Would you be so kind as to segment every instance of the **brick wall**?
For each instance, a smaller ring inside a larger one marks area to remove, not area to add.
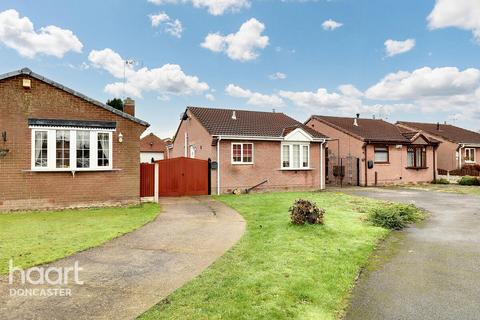
[[[141,125],[114,114],[77,97],[34,78],[23,75],[0,81],[0,132],[7,131],[7,142],[0,141],[0,148],[6,148],[10,150],[6,157],[0,159],[0,211],[15,209],[28,209],[60,207],[104,205],[139,202],[139,147],[140,135],[146,129]],[[31,172],[31,131],[28,127],[27,118],[116,121],[117,128],[113,135],[113,168],[118,169],[110,172],[78,172],[74,175],[70,172]],[[32,89],[24,89],[21,82],[25,77],[32,80]],[[124,137],[123,143],[118,143],[118,135],[121,131]]]

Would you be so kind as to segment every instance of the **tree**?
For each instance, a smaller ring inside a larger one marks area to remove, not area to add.
[[[117,98],[112,98],[114,99],[109,99],[106,104],[120,111],[123,111],[123,101],[121,99]]]

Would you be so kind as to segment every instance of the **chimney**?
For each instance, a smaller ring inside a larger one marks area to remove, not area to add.
[[[440,129],[440,124],[441,123],[437,122],[437,131],[441,130]]]
[[[354,118],[354,123],[353,124],[354,126],[358,126],[358,119],[356,118]]]
[[[127,97],[124,101],[123,111],[128,114],[132,116],[135,116],[135,101],[129,97]]]
[[[375,114],[373,114],[372,119],[375,120],[376,118]]]
[[[361,118],[360,117],[360,113],[357,113],[356,116],[357,119]]]
[[[232,120],[236,120],[237,119],[236,115],[236,111],[233,111],[232,115],[231,119],[232,117]]]

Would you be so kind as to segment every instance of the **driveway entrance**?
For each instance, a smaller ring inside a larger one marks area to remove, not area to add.
[[[354,290],[346,319],[479,319],[480,312],[480,197],[448,193],[402,189],[364,189],[349,192],[357,195],[398,202],[412,203],[429,211],[431,215],[426,221],[417,226],[409,228],[402,232],[396,232],[381,246],[369,267],[361,276]]]
[[[11,286],[7,275],[0,277],[0,319],[119,319],[133,319],[160,301],[179,287],[199,274],[240,239],[245,229],[245,221],[236,211],[208,197],[184,197],[180,198],[161,198],[160,203],[163,211],[154,221],[135,231],[105,244],[47,265],[47,267],[73,267],[76,261],[81,269],[78,279],[85,283],[54,286],[71,289],[71,296],[10,296],[9,292],[11,288],[23,288],[18,278]],[[52,289],[47,285],[35,285],[36,289]]]

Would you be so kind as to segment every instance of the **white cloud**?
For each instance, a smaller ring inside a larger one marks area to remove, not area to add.
[[[362,101],[357,97],[348,96],[335,92],[328,92],[328,90],[324,88],[320,88],[316,91],[280,91],[279,95],[284,98],[288,99],[295,105],[306,109],[313,112],[322,112],[339,110],[344,111],[359,110],[362,105]]]
[[[401,71],[389,74],[379,82],[371,87],[366,92],[366,96],[371,99],[384,100],[392,100],[415,99],[431,96],[448,96],[464,94],[470,92],[478,87],[480,83],[480,70],[472,68],[461,71],[454,67],[434,68],[424,67],[411,72]]]
[[[251,4],[249,0],[148,0],[148,2],[158,5],[168,4],[191,3],[194,7],[199,8],[206,8],[210,14],[217,16],[225,13],[226,12],[236,12],[244,8],[249,8]]]
[[[149,17],[151,21],[152,27],[157,27],[164,22],[169,21],[170,19],[170,18],[165,12],[161,12],[155,15],[149,15]]]
[[[287,78],[287,75],[284,73],[280,72],[276,72],[273,74],[269,75],[269,78],[272,80],[283,80]]]
[[[284,98],[289,100],[296,106],[303,108],[309,113],[322,113],[336,115],[353,116],[357,113],[368,114],[370,115],[375,114],[381,117],[386,116],[398,110],[407,111],[413,110],[414,105],[407,103],[385,104],[372,103],[365,100],[363,93],[354,86],[350,84],[338,86],[338,92],[330,92],[324,88],[320,88],[316,91],[280,91],[279,95]]]
[[[225,92],[229,95],[233,97],[242,98],[248,99],[246,103],[250,105],[259,106],[280,107],[284,105],[284,101],[277,95],[273,94],[274,95],[267,95],[251,91],[232,84],[230,84],[225,88]]]
[[[427,19],[431,30],[450,27],[454,27],[466,30],[471,30],[477,41],[480,41],[480,1],[476,0],[436,0],[435,6]]]
[[[338,22],[331,19],[324,21],[322,24],[323,29],[326,30],[332,31],[343,26],[343,23]]]
[[[387,56],[390,57],[400,54],[405,53],[413,49],[414,48],[416,43],[414,39],[407,39],[403,41],[398,41],[390,39],[387,39],[384,44]]]
[[[183,95],[200,94],[210,89],[207,83],[201,81],[195,76],[186,75],[178,64],[166,64],[159,68],[149,69],[145,67],[137,70],[131,65],[126,65],[124,59],[116,52],[108,48],[98,51],[93,49],[89,55],[89,60],[94,67],[104,69],[117,79],[123,79],[125,69],[126,83],[121,82],[121,81],[109,84],[105,87],[105,91],[115,96],[120,96],[124,94],[136,97],[142,97],[143,91],[151,91],[159,93],[161,96],[176,95]]]
[[[28,17],[20,17],[19,13],[12,9],[0,12],[0,42],[6,46],[15,50],[21,55],[28,58],[33,58],[38,54],[50,55],[61,58],[70,51],[81,53],[83,45],[74,33],[70,30],[51,25],[43,27],[36,31],[32,22]]]
[[[158,27],[163,26],[164,31],[175,37],[180,38],[182,34],[183,30],[182,22],[177,19],[173,20],[164,12],[161,12],[155,15],[149,15],[149,17],[151,21],[152,27]]]
[[[257,59],[258,55],[257,49],[264,49],[269,44],[269,40],[268,36],[262,36],[262,33],[265,29],[265,25],[254,18],[253,18],[243,23],[238,32],[229,34],[225,36],[221,35],[218,33],[211,33],[207,35],[201,46],[214,52],[223,52],[227,54],[227,56],[233,60],[246,61]]]
[[[210,101],[215,101],[215,96],[213,94],[209,93],[208,92],[205,96],[206,99]]]

